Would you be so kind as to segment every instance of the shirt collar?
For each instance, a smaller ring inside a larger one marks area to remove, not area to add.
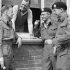
[[[28,10],[23,13],[21,14],[23,15],[27,14]],[[21,13],[21,10],[20,11]]]

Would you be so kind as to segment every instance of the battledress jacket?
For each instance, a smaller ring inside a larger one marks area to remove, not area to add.
[[[5,22],[1,20],[0,23],[0,57],[4,56],[3,55],[3,50],[4,50],[4,53],[7,53],[8,49],[7,47],[3,48],[5,49],[2,49],[3,42],[4,40],[7,44],[7,40],[9,42],[15,38],[15,32],[14,31],[12,27],[7,26],[7,22],[6,24]],[[18,37],[16,34],[17,37],[16,38]],[[6,49],[7,51],[5,51]],[[8,55],[9,54],[7,54],[7,55]]]

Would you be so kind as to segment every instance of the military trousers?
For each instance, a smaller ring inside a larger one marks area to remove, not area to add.
[[[2,50],[4,59],[4,63],[6,67],[6,70],[10,70],[10,69],[14,70],[14,66],[13,68],[14,64],[12,67],[12,63],[14,63],[13,55],[14,57],[12,47],[12,42],[10,41],[3,41],[2,46]]]
[[[42,61],[42,70],[55,70],[56,68],[55,69],[56,65],[55,67],[56,63],[56,60],[54,59],[56,59],[54,55],[53,54],[53,49],[52,45],[44,44],[43,52]]]
[[[59,52],[57,54],[57,59],[56,66],[56,70],[70,70],[70,47],[68,47],[64,49],[60,47],[59,48]]]

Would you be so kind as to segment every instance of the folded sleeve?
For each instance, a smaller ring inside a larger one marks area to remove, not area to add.
[[[32,12],[29,8],[28,13],[28,29],[30,34],[33,34],[33,22],[32,24],[33,20]]]

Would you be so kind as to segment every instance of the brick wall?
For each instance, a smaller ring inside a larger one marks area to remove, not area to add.
[[[11,5],[20,5],[22,0],[2,0],[3,5],[9,5],[10,3]],[[37,0],[37,2],[35,2],[36,0],[31,0],[31,7],[33,7],[33,8],[40,8],[40,2],[41,2],[41,0]],[[37,3],[38,2],[38,3]]]
[[[51,7],[51,5],[57,0],[45,0],[45,8],[46,6]]]
[[[61,1],[66,3],[66,0],[45,0],[45,6],[51,7],[52,4],[57,1]]]
[[[3,5],[7,5],[11,4],[12,5],[20,5],[22,0],[2,0]]]
[[[17,5],[20,5],[22,0],[2,0],[3,5],[8,5],[8,4],[15,5],[17,4]],[[31,7],[33,7],[33,8],[40,8],[41,7],[41,0],[37,0],[37,2],[36,2],[36,0],[31,0]],[[60,1],[60,0],[44,0],[45,1],[45,6],[51,6],[52,3],[54,3],[55,1]],[[66,2],[66,0],[61,0],[62,2]],[[38,3],[37,3],[38,2]]]
[[[15,65],[15,70],[42,70],[42,53],[43,45],[40,45],[36,44],[38,45],[32,44],[34,45],[24,45],[20,48],[18,50],[17,45],[13,46],[14,53],[15,57],[14,55]]]

